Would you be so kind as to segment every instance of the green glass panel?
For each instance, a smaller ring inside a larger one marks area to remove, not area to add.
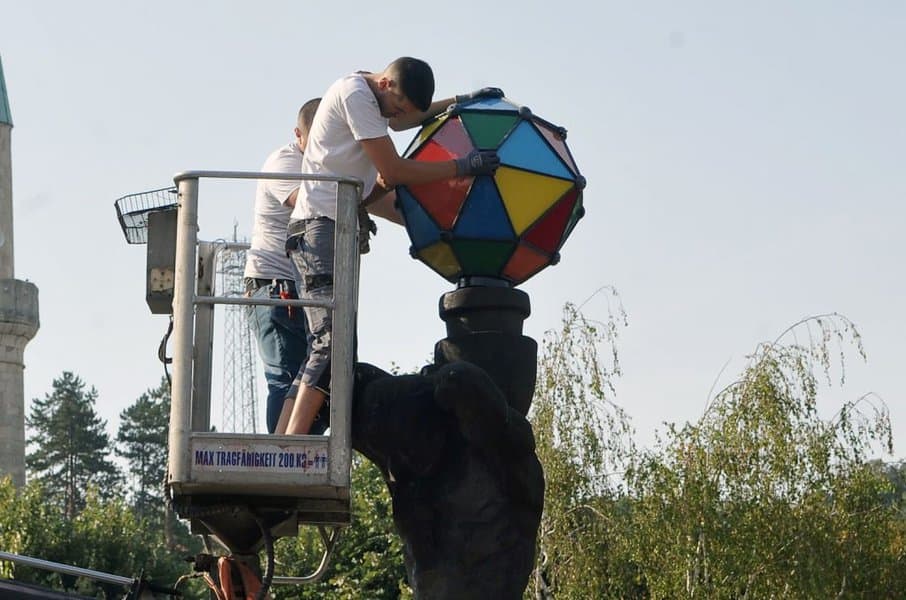
[[[515,115],[501,114],[489,114],[473,112],[463,112],[460,117],[477,148],[482,149],[496,149],[519,118]]]
[[[467,240],[454,240],[451,244],[463,270],[463,274],[469,276],[486,276],[499,277],[501,271],[514,249],[515,244],[499,242]]]
[[[570,235],[580,218],[584,217],[584,210],[582,198],[582,194],[581,191],[573,209],[564,234],[560,243],[561,246]]]
[[[12,121],[6,88],[5,81],[3,74],[2,62],[0,62],[0,123],[12,125]]]

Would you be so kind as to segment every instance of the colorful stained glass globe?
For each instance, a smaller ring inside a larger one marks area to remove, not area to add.
[[[493,176],[465,177],[397,188],[397,205],[403,215],[411,244],[410,253],[449,281],[467,286],[472,281],[487,279],[510,285],[518,285],[559,259],[559,251],[584,212],[581,196],[585,183],[565,142],[566,130],[551,124],[505,98],[481,98],[455,106],[423,126],[403,155],[407,158],[424,161],[449,160],[465,156],[473,150],[496,150],[502,163]]]

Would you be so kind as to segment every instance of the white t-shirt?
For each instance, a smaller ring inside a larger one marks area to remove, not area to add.
[[[284,203],[293,190],[299,185],[299,181],[287,180],[260,179],[257,183],[251,246],[247,253],[244,277],[298,280],[297,269],[285,253],[286,230],[293,209]],[[261,172],[283,172],[296,173],[300,172],[303,154],[295,141],[279,148],[270,154],[261,168]]]
[[[363,75],[356,73],[338,80],[325,93],[318,108],[309,134],[301,168],[302,173],[356,177],[364,182],[363,195],[368,196],[377,178],[377,170],[359,143],[360,140],[380,138],[388,135],[388,120],[381,115],[377,100]],[[292,219],[304,219],[325,216],[336,220],[336,183],[305,181],[301,186]]]

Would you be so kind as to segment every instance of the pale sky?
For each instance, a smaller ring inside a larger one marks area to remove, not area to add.
[[[0,49],[14,124],[12,146],[17,278],[34,281],[40,289],[41,330],[26,350],[25,399],[42,398],[63,370],[73,371],[99,390],[99,411],[114,433],[119,414],[163,374],[155,355],[167,318],[150,315],[144,300],[145,246],[127,246],[116,220],[112,202],[121,195],[167,186],[176,172],[193,169],[257,170],[269,152],[290,139],[297,107],[354,69],[378,70],[400,55],[420,56],[434,66],[438,99],[493,84],[537,114],[569,130],[568,143],[588,183],[584,199],[587,213],[562,251],[562,261],[522,285],[534,305],[525,331],[540,342],[545,331],[558,326],[564,302],[581,302],[601,286],[615,286],[630,320],[618,343],[624,376],[617,381],[617,401],[632,415],[639,443],[649,444],[664,423],[698,419],[713,385],[728,384],[758,342],[768,340],[805,315],[836,311],[851,318],[863,334],[868,363],[849,353],[845,388],[823,389],[819,409],[829,416],[845,401],[873,391],[886,401],[893,416],[896,456],[905,456],[906,409],[900,372],[906,331],[903,230],[906,225],[906,82],[906,3],[892,1],[710,2],[325,2],[18,2],[0,0]],[[444,332],[436,301],[451,285],[409,256],[405,231],[383,222],[361,269],[359,358],[388,368],[392,361],[406,369],[424,364]],[[201,239],[212,239],[250,233],[254,184],[201,184]],[[607,304],[602,296],[585,307],[589,318],[606,319]],[[401,151],[416,130],[393,137]]]

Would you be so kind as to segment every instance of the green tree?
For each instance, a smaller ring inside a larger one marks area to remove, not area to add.
[[[84,507],[73,520],[64,515],[63,507],[48,500],[47,492],[38,481],[32,481],[23,489],[17,491],[8,478],[0,481],[0,548],[9,552],[132,578],[143,574],[162,585],[172,586],[180,575],[187,572],[182,553],[173,552],[166,544],[159,526],[150,525],[147,521],[135,518],[133,510],[120,498],[103,499],[92,486],[86,491]],[[125,589],[115,586],[107,588],[91,579],[65,576],[46,570],[0,562],[0,576],[57,589],[74,590],[93,597],[122,597]],[[182,588],[189,598],[202,598],[201,585],[196,583]],[[195,544],[192,551],[198,551],[200,544]]]
[[[117,435],[116,453],[127,461],[128,465],[127,477],[131,483],[133,507],[139,517],[156,519],[161,513],[165,503],[163,490],[167,459],[167,445],[170,404],[170,394],[168,382],[163,377],[159,386],[144,393],[130,406],[121,412],[119,429]]]
[[[803,320],[772,343],[758,345],[738,380],[716,395],[702,418],[694,423],[669,426],[655,448],[639,452],[629,441],[628,418],[612,401],[611,378],[620,372],[614,344],[621,313],[602,324],[588,320],[574,307],[566,305],[562,329],[545,337],[532,416],[547,485],[535,581],[528,594],[537,598],[899,598],[906,592],[906,527],[901,510],[902,469],[900,465],[880,466],[867,459],[873,452],[891,450],[889,417],[882,401],[870,395],[845,404],[832,419],[822,419],[817,409],[818,390],[831,382],[840,350],[850,344],[863,356],[859,335],[852,323],[837,314]],[[611,351],[606,361],[599,350],[607,345]]]
[[[588,320],[574,304],[565,305],[560,329],[547,332],[541,346],[535,395],[530,416],[537,443],[536,450],[545,470],[545,506],[539,533],[539,551],[538,564],[526,595],[538,598],[569,598],[636,597],[639,587],[632,565],[618,559],[614,544],[621,539],[620,523],[625,520],[625,500],[619,477],[634,451],[629,415],[614,402],[614,380],[621,373],[616,344],[620,329],[626,325],[626,318],[616,290],[604,288],[592,297],[608,303],[608,319],[602,322]]]
[[[73,519],[84,506],[84,494],[89,483],[94,483],[106,497],[117,494],[121,477],[110,457],[110,440],[105,430],[106,422],[97,416],[94,407],[98,395],[94,388],[88,389],[79,377],[70,372],[64,372],[60,378],[53,381],[53,391],[42,399],[35,399],[26,422],[33,432],[28,445],[34,449],[26,456],[26,463],[31,475],[43,484],[53,500],[62,504],[67,519]]]
[[[700,422],[670,428],[661,447],[638,456],[627,475],[631,501],[631,535],[625,536],[631,560],[640,566],[652,597],[763,598],[897,598],[906,593],[902,518],[884,499],[892,489],[887,479],[867,462],[869,452],[879,447],[890,452],[890,424],[885,406],[870,395],[846,404],[830,421],[820,418],[816,405],[822,375],[830,382],[832,365],[830,348],[850,343],[863,355],[859,335],[852,323],[839,315],[826,315],[802,321],[773,342],[758,345],[738,380],[716,395]]]

